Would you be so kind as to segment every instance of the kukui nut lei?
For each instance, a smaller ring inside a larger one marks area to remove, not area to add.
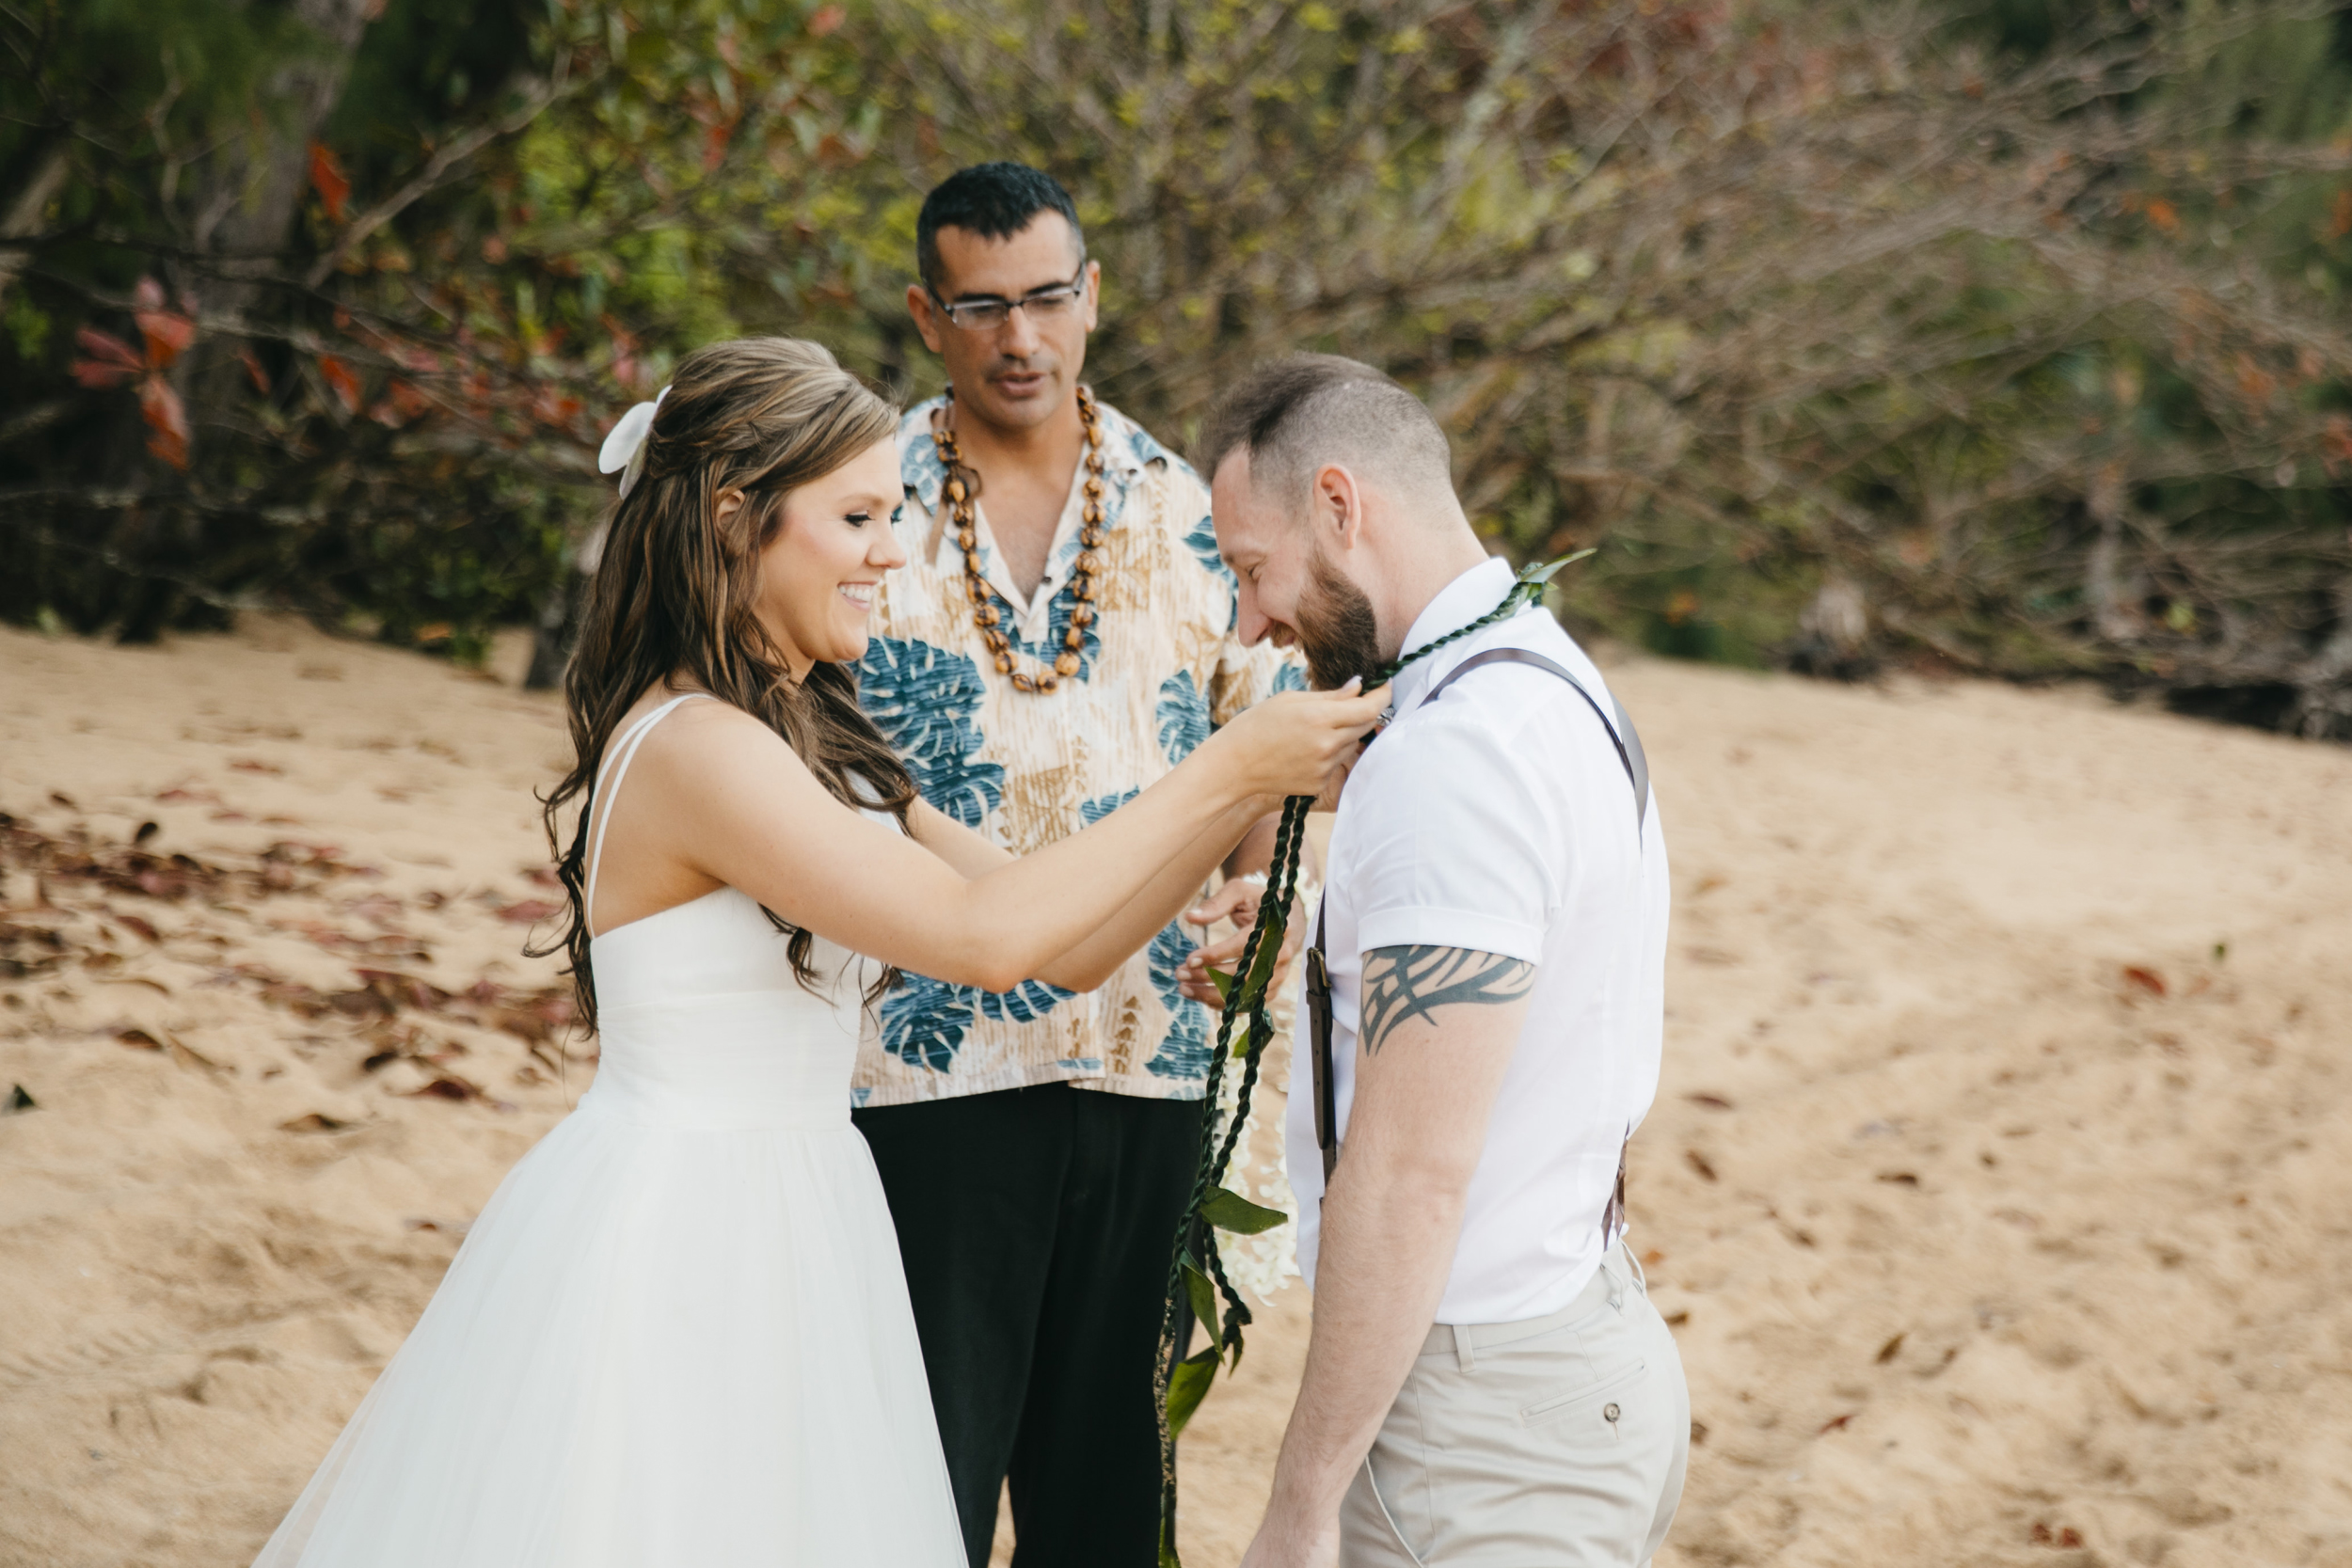
[[[1086,630],[1096,619],[1095,576],[1102,566],[1104,474],[1103,436],[1099,411],[1090,388],[1081,384],[1075,391],[1085,437],[1081,547],[1068,586],[1074,600],[1061,650],[1050,670],[1034,675],[1016,669],[1010,641],[1002,626],[1004,617],[979,568],[976,506],[980,488],[979,476],[962,461],[952,427],[953,395],[950,391],[947,416],[933,428],[933,439],[947,475],[945,489],[950,522],[963,556],[965,591],[978,629],[993,656],[994,666],[1019,690],[1048,694],[1082,668]]]

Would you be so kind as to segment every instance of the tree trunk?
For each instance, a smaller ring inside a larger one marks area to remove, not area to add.
[[[339,100],[367,24],[381,8],[384,0],[294,0],[294,16],[316,35],[317,46],[274,71],[266,82],[263,129],[253,140],[232,144],[198,193],[192,236],[196,249],[222,258],[236,271],[234,258],[279,258],[288,248],[309,176],[310,148]],[[183,387],[196,406],[219,406],[237,399],[243,371],[232,342],[199,342]],[[208,281],[199,299],[207,315],[242,317],[262,305],[264,285],[234,277]]]
[[[2086,593],[2097,635],[2110,643],[2127,644],[2138,640],[2143,623],[2137,598],[2122,563],[2124,491],[2120,467],[2110,462],[2094,472],[2087,488],[2086,506],[2100,530],[2089,554],[2086,571]]]
[[[2291,728],[2309,738],[2352,738],[2352,576],[2340,581],[2334,593],[2336,624],[2327,642],[2296,673],[2297,700]]]
[[[71,141],[61,135],[29,162],[30,173],[0,214],[0,241],[23,239],[39,231],[45,209],[62,188],[71,170]],[[0,301],[25,264],[28,252],[0,245]]]
[[[313,44],[278,66],[265,80],[252,135],[229,138],[215,158],[192,180],[188,231],[194,249],[219,260],[187,287],[202,318],[239,320],[266,309],[263,276],[290,271],[284,261],[308,180],[310,145],[339,99],[366,26],[384,0],[294,0],[293,15],[314,34]],[[203,519],[165,501],[117,556],[128,579],[108,615],[124,642],[151,642],[201,609],[175,580],[186,557],[203,547]],[[189,413],[194,460],[201,461],[206,413],[231,409],[247,395],[236,336],[210,332],[167,372]],[[126,439],[117,471],[139,471],[152,462]]]

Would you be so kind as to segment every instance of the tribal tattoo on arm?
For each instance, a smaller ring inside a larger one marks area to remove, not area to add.
[[[1395,1029],[1415,1017],[1433,1017],[1438,1008],[1454,1006],[1502,1006],[1521,1000],[1534,986],[1534,964],[1482,951],[1435,945],[1380,947],[1367,954],[1364,966],[1360,1037],[1367,1053],[1375,1055]]]

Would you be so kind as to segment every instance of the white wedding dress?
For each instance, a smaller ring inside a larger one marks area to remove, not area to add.
[[[601,1066],[576,1110],[519,1162],[484,1210],[427,1308],[258,1560],[257,1568],[963,1568],[964,1556],[890,1214],[867,1147],[849,1119],[850,1081],[872,963],[819,940],[814,956],[832,984],[818,996],[796,984],[779,934],[754,900],[731,887],[595,937],[592,951],[601,1025]],[[617,789],[636,745],[674,701],[616,739],[602,797]]]

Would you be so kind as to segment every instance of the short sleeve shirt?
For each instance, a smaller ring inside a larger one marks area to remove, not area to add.
[[[1168,772],[1216,729],[1263,696],[1305,684],[1297,665],[1273,647],[1245,648],[1235,635],[1237,585],[1217,553],[1206,489],[1192,469],[1119,411],[1099,403],[1104,437],[1104,546],[1079,672],[1050,693],[1022,692],[996,670],[967,597],[962,549],[941,512],[944,469],[930,432],[935,399],[908,412],[899,433],[907,504],[896,527],[910,561],[882,580],[860,672],[860,703],[904,759],[930,804],[1017,854],[1036,850],[1101,819]],[[885,1105],[1057,1082],[1149,1098],[1199,1099],[1214,1035],[1212,1015],[1177,991],[1176,973],[1196,943],[1181,921],[1172,923],[1099,990],[1080,995],[1035,979],[999,994],[914,974],[882,998],[852,1079],[855,1104]],[[976,531],[981,573],[1021,670],[1049,669],[1072,624],[1071,576],[1081,548],[1082,498],[1074,482],[1035,595],[1023,595],[994,546],[983,499]]]
[[[1590,1278],[1604,1247],[1600,1228],[1624,1143],[1656,1095],[1662,1032],[1662,982],[1669,889],[1662,830],[1653,802],[1642,826],[1624,763],[1596,710],[1556,675],[1515,662],[1481,666],[1430,702],[1426,695],[1468,658],[1495,647],[1526,647],[1569,670],[1604,706],[1610,701],[1601,673],[1549,614],[1531,610],[1410,664],[1397,680],[1396,717],[1357,764],[1340,800],[1330,844],[1323,913],[1333,1005],[1334,1097],[1343,1146],[1353,1096],[1363,956],[1380,948],[1428,945],[1492,952],[1536,967],[1529,1010],[1492,1113],[1437,1322],[1454,1323],[1516,1323],[1564,1308]],[[1499,604],[1513,582],[1508,564],[1493,560],[1457,578],[1421,614],[1403,645],[1409,651],[1473,621]],[[1299,1262],[1311,1286],[1318,1251],[1322,1172],[1309,1093],[1293,1093],[1286,1130],[1290,1173],[1300,1205]]]

